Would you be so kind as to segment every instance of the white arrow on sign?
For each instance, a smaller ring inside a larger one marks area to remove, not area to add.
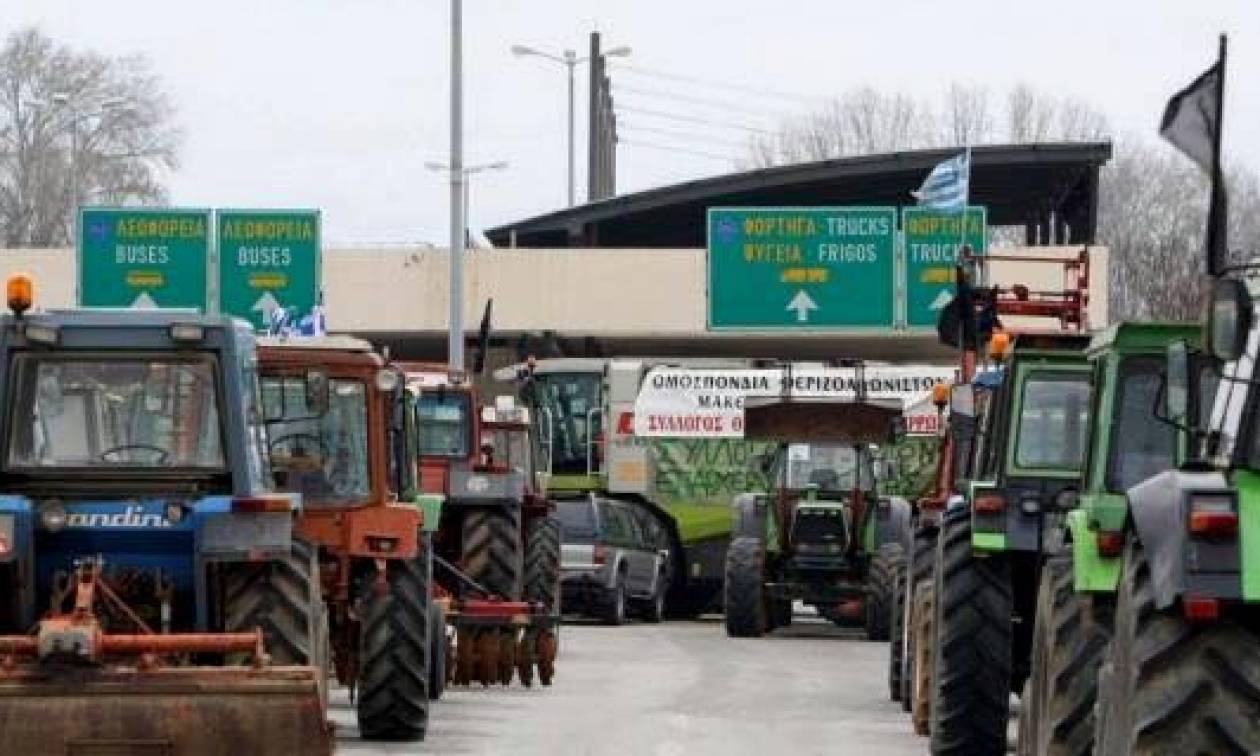
[[[787,305],[784,309],[789,311],[796,310],[797,322],[808,322],[809,315],[810,311],[819,309],[819,307],[804,289],[797,291],[797,293]]]
[[[269,320],[273,311],[281,307],[281,303],[274,297],[270,290],[266,290],[260,297],[251,307],[251,311],[261,311],[265,319]]]
[[[150,295],[147,291],[142,291],[131,304],[131,308],[148,309],[154,309],[158,307],[157,303]]]
[[[941,290],[933,302],[929,306],[929,310],[936,311],[944,308],[952,301],[953,296],[949,290]]]

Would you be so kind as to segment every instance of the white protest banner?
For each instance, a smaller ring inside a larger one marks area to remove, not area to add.
[[[775,397],[840,401],[856,401],[859,370],[852,367],[833,367],[754,369],[717,369],[656,367],[645,377],[635,404],[634,434],[643,437],[739,438],[743,436],[744,400],[750,397]],[[929,397],[935,383],[953,381],[955,369],[947,366],[905,366],[867,365],[861,372],[865,398],[869,400],[900,400],[907,408]],[[919,433],[925,432],[928,421],[917,422]]]

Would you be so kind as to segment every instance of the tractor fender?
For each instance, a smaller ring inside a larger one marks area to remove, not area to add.
[[[1133,531],[1141,543],[1151,571],[1151,582],[1154,589],[1156,606],[1162,610],[1173,604],[1185,589],[1186,581],[1185,563],[1188,514],[1186,510],[1190,494],[1200,492],[1230,490],[1227,480],[1221,472],[1190,472],[1171,470],[1156,475],[1130,488],[1127,493]]]
[[[733,537],[749,537],[764,539],[766,534],[765,519],[767,515],[766,496],[762,494],[748,493],[737,494],[733,503]]]
[[[898,496],[889,496],[880,498],[877,508],[876,531],[876,548],[888,543],[896,543],[902,546],[904,553],[908,553],[912,550],[913,530],[912,524],[913,509],[907,500]]]

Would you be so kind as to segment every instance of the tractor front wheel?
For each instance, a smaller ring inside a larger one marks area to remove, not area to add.
[[[1094,712],[1098,686],[1098,672],[1110,633],[1110,613],[1105,606],[1096,606],[1090,598],[1075,591],[1073,565],[1071,555],[1050,557],[1042,568],[1033,638],[1032,667],[1021,702],[1020,752],[1032,755],[1069,756],[1093,752]]]
[[[760,539],[748,537],[737,537],[730,544],[726,555],[724,588],[725,594],[725,627],[729,637],[760,637],[766,633],[769,625],[768,609],[764,586],[764,548]]]
[[[429,706],[430,662],[430,617],[429,568],[421,559],[390,561],[386,568],[386,585],[381,586],[373,576],[361,587],[360,612],[360,663],[356,706],[360,732],[363,738],[371,740],[422,740],[426,733]]]
[[[1009,561],[1000,553],[977,559],[973,552],[970,510],[964,509],[948,510],[938,538],[935,574],[935,611],[930,716],[932,754],[1002,753],[1006,748],[1012,668],[1012,593]]]
[[[896,591],[896,575],[898,567],[904,563],[904,551],[901,545],[894,543],[886,543],[880,547],[869,566],[865,606],[865,629],[868,640],[875,641],[887,641],[890,637],[891,604],[893,604]]]
[[[896,567],[894,578],[894,591],[891,597],[890,613],[889,664],[888,674],[889,696],[891,701],[900,701],[903,695],[902,684],[902,676],[904,672],[904,656],[906,648],[905,631],[907,566],[903,563]]]

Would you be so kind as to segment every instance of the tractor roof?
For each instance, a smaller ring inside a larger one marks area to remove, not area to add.
[[[609,360],[602,358],[542,358],[536,360],[533,370],[534,375],[540,375],[560,373],[595,373],[602,374]],[[494,373],[495,379],[501,381],[513,381],[519,378],[523,371],[527,369],[526,363],[518,363],[497,369]]]
[[[76,309],[58,309],[26,313],[24,320],[53,326],[66,327],[114,328],[118,329],[164,327],[176,324],[194,324],[209,328],[233,329],[250,327],[247,322],[225,315],[207,315],[192,309],[86,308]],[[5,313],[3,323],[8,324],[14,321],[13,315]]]
[[[1087,333],[1080,333],[1057,331],[1025,331],[1015,335],[1013,349],[1015,354],[1027,352],[1075,352],[1083,354],[1091,339]]]
[[[1203,328],[1198,324],[1186,322],[1121,322],[1095,333],[1088,348],[1089,357],[1093,358],[1107,352],[1162,353],[1169,342],[1185,339],[1193,346],[1199,343]]]
[[[365,368],[374,369],[385,365],[382,356],[374,352],[370,343],[353,337],[345,336],[286,338],[262,337],[258,339],[260,361],[267,365],[306,368],[319,367],[361,369]]]
[[[259,347],[281,347],[289,349],[341,351],[352,352],[372,352],[373,348],[370,342],[349,335],[326,335],[315,337],[285,337],[261,336],[257,339]]]
[[[772,397],[762,398],[746,398],[744,408],[745,416],[744,439],[791,442],[874,443],[883,443],[888,440],[893,426],[893,420],[903,413],[901,400],[870,400],[861,403],[803,399],[786,400]]]

